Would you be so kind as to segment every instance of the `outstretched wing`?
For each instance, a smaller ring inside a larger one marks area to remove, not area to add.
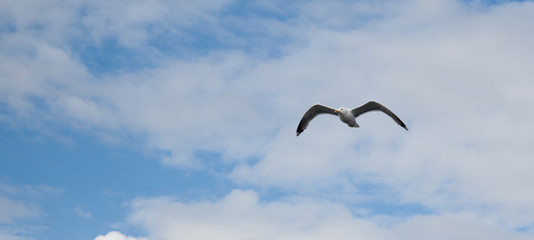
[[[334,115],[338,115],[337,114],[334,109],[323,105],[317,104],[315,104],[304,114],[297,128],[296,133],[298,137],[307,127],[310,121],[319,114],[323,114],[326,113]]]
[[[367,112],[372,111],[378,110],[383,112],[389,116],[399,125],[405,129],[408,130],[408,129],[404,123],[391,111],[380,103],[373,101],[369,101],[369,102],[363,105],[353,109],[351,111],[354,116],[357,117],[362,114]]]

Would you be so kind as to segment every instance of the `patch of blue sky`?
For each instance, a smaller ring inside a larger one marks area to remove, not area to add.
[[[193,201],[209,198],[216,199],[225,195],[233,188],[232,184],[220,175],[198,171],[191,171],[169,168],[162,165],[157,160],[143,155],[132,149],[107,146],[92,138],[73,132],[68,132],[75,141],[69,144],[51,139],[43,139],[42,135],[29,130],[15,130],[0,126],[0,157],[2,164],[0,174],[2,182],[21,184],[32,186],[45,185],[64,190],[57,196],[49,196],[38,201],[37,205],[42,209],[43,213],[39,218],[27,220],[34,226],[43,226],[42,230],[36,232],[37,236],[46,236],[50,239],[65,239],[92,236],[96,232],[107,232],[115,224],[125,219],[128,211],[124,204],[137,197],[173,196],[184,201]],[[80,214],[82,210],[86,215]]]
[[[491,5],[495,5],[512,2],[519,2],[532,1],[530,0],[462,0],[465,2],[479,2],[485,4]]]
[[[393,217],[408,217],[416,215],[424,215],[431,214],[435,211],[431,207],[423,205],[419,203],[403,201],[396,190],[383,183],[372,180],[380,178],[372,174],[360,173],[356,176],[354,172],[346,172],[338,175],[339,180],[345,178],[346,182],[322,189],[317,193],[317,197],[334,202],[337,202],[353,210],[355,216],[362,217],[372,217],[378,215],[387,215]],[[363,213],[357,212],[362,209],[366,211]]]
[[[113,37],[103,41],[99,44],[77,44],[71,48],[74,54],[78,55],[82,62],[93,75],[98,77],[104,75],[139,71],[143,69],[156,67],[168,60],[191,60],[207,56],[215,52],[224,51],[236,51],[248,54],[259,54],[270,58],[275,57],[280,57],[283,53],[283,47],[292,41],[287,37],[280,37],[277,39],[270,39],[270,36],[252,33],[248,33],[235,29],[229,33],[235,40],[228,40],[209,32],[192,29],[187,29],[180,34],[162,33],[160,35],[151,37],[148,41],[148,47],[141,49],[131,48],[121,45],[119,41]]]
[[[529,225],[527,226],[523,226],[515,229],[515,231],[520,232],[529,233],[533,233],[534,231],[534,225]]]
[[[268,3],[260,3],[253,1],[235,1],[230,4],[220,14],[224,16],[232,16],[246,18],[261,18],[272,19],[280,21],[288,21],[294,19],[298,17],[298,12],[296,8],[299,1],[295,1],[289,2],[283,1],[283,7],[279,7],[282,5],[275,1],[271,1],[272,5]],[[260,4],[264,4],[263,6]]]
[[[16,26],[14,22],[12,14],[8,12],[1,9],[0,10],[0,39],[2,36],[2,34],[8,33],[6,34],[12,33],[16,31]]]
[[[0,16],[0,40],[4,34],[10,34],[16,32],[16,26],[12,23],[9,21],[1,21],[2,18]]]
[[[228,51],[236,51],[251,55],[257,55],[269,57],[280,57],[283,52],[283,48],[292,42],[292,37],[282,33],[275,34],[259,28],[251,28],[240,26],[239,22],[248,22],[250,19],[235,17],[231,19],[222,18],[216,26],[195,26],[183,29],[172,29],[177,32],[166,31],[151,37],[149,40],[150,47],[157,49],[162,55],[180,60],[187,60],[206,56],[215,52]]]
[[[382,185],[370,183],[367,183],[358,185],[358,194],[362,195],[364,200],[358,202],[353,204],[348,204],[355,209],[364,209],[369,212],[366,213],[367,216],[386,215],[396,217],[408,217],[416,215],[427,215],[434,212],[432,208],[416,203],[402,202],[398,200],[402,198],[390,189]]]
[[[7,115],[8,117],[10,107],[6,102],[0,101],[0,123],[2,123],[2,116],[6,118],[7,118]]]
[[[69,45],[73,53],[78,56],[91,73],[97,76],[108,73],[136,71],[145,68],[151,68],[168,59],[181,60],[189,60],[205,56],[220,51],[236,51],[270,58],[283,56],[284,48],[294,40],[285,32],[270,31],[261,26],[265,22],[287,21],[296,15],[288,10],[282,12],[265,10],[246,1],[232,4],[216,15],[217,22],[200,21],[190,26],[182,26],[171,23],[159,22],[146,23],[138,27],[147,34],[146,43],[135,47],[125,46],[118,40],[118,36],[105,36],[97,41],[87,37],[90,31],[79,23],[80,36],[76,37],[70,41]]]
[[[383,215],[391,217],[405,218],[418,215],[427,215],[435,213],[433,208],[416,203],[398,201],[402,198],[389,188],[384,185],[367,182],[365,183],[355,183],[350,187],[338,185],[318,189],[309,193],[302,193],[296,190],[291,190],[280,188],[256,188],[252,186],[242,187],[244,189],[252,189],[259,192],[260,202],[267,203],[274,201],[292,201],[292,199],[308,198],[328,202],[336,203],[346,207],[351,211],[355,217],[362,218],[372,218],[376,216]]]
[[[486,6],[490,7],[494,6],[499,5],[510,3],[518,2],[519,3],[524,2],[531,1],[533,0],[461,0],[461,2],[478,5]]]
[[[422,204],[400,201],[401,197],[394,190],[384,184],[367,181],[361,182],[353,182],[352,185],[354,189],[353,197],[357,200],[351,201],[346,199],[342,199],[345,204],[353,209],[365,209],[366,213],[361,216],[364,217],[371,217],[377,215],[386,215],[394,217],[407,217],[417,215],[425,215],[430,214],[433,212],[432,208],[422,205]]]
[[[73,54],[77,56],[91,74],[97,77],[100,77],[104,75],[113,75],[128,72],[133,72],[148,68],[156,67],[156,64],[150,56],[147,56],[146,52],[138,49],[129,48],[120,44],[116,37],[109,37],[98,43],[84,42],[73,43],[70,47]]]

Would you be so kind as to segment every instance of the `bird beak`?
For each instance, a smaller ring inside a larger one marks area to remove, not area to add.
[[[336,109],[335,112],[338,113],[340,111]]]

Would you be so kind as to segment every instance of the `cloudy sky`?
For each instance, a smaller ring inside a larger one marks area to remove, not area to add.
[[[18,240],[45,239],[136,240],[205,239],[370,239],[534,239],[534,233],[534,95],[534,13],[534,1],[422,0],[382,1],[238,1],[232,0],[166,1],[5,0],[0,2],[0,239]],[[381,102],[397,114],[410,128],[407,132],[382,113],[368,113],[357,119],[361,127],[353,130],[332,116],[318,116],[298,138],[295,130],[303,113],[316,102],[336,107],[356,107],[372,99]]]

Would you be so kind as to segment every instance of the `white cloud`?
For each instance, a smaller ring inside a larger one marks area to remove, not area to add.
[[[24,202],[13,200],[6,197],[0,196],[0,223],[11,223],[19,219],[29,218],[34,217],[38,215],[40,211],[36,207]]]
[[[372,224],[353,218],[348,210],[339,205],[312,201],[260,203],[256,192],[235,190],[222,199],[214,202],[198,202],[186,203],[176,202],[167,198],[145,199],[139,199],[133,202],[134,213],[131,218],[132,222],[139,225],[148,230],[151,239],[244,239],[323,239],[327,238],[344,239],[354,238],[375,239],[383,234]]]
[[[416,216],[404,222],[395,225],[392,230],[397,236],[401,236],[400,239],[486,239],[530,239],[532,236],[527,233],[509,232],[502,229],[490,219],[481,217],[468,213],[459,213],[461,214],[449,215],[446,214],[438,216]]]
[[[39,200],[46,196],[55,195],[59,194],[63,190],[45,185],[30,186],[32,185],[13,185],[2,183],[0,183],[0,239],[11,239],[15,240],[32,239],[30,236],[42,229],[38,226],[28,224],[29,221],[37,218],[43,215],[43,211],[39,206]]]
[[[296,139],[289,134],[293,126],[287,126],[276,138],[263,159],[255,164],[244,164],[231,173],[234,179],[256,185],[283,187],[298,191],[325,185],[330,187],[351,181],[380,183],[391,189],[390,197],[400,193],[399,201],[422,204],[433,209],[452,211],[474,208],[481,212],[488,211],[502,219],[511,228],[532,225],[533,196],[527,189],[532,187],[532,176],[528,170],[534,167],[530,158],[534,141],[531,135],[533,114],[526,111],[534,100],[528,93],[534,89],[529,79],[534,73],[528,65],[532,60],[534,49],[528,42],[534,40],[532,31],[526,24],[533,3],[513,4],[492,7],[486,12],[471,12],[456,8],[449,11],[462,21],[427,23],[419,28],[412,29],[415,16],[399,14],[395,19],[378,21],[354,32],[338,33],[322,30],[320,35],[313,35],[315,45],[283,60],[305,56],[301,66],[308,64],[307,70],[322,69],[317,75],[325,79],[301,90],[314,99],[328,99],[324,103],[337,107],[353,103],[359,104],[377,96],[407,123],[411,132],[405,133],[387,118],[379,114],[361,116],[361,129],[349,130],[334,118],[315,120],[301,137]],[[297,70],[288,63],[279,68]],[[323,59],[337,59],[336,64],[330,64]],[[301,115],[309,106],[302,105]],[[311,61],[325,63],[320,67]],[[271,72],[285,72],[277,68]],[[347,191],[356,187],[349,185]]]
[[[391,221],[378,218],[358,218],[351,211],[341,204],[313,199],[291,199],[272,201],[260,201],[258,195],[254,191],[235,190],[217,201],[181,202],[167,198],[137,199],[132,203],[133,213],[130,219],[132,223],[140,226],[149,232],[149,238],[154,240],[177,239],[326,239],[426,239],[432,238],[441,239],[528,239],[528,234],[510,232],[502,229],[490,219],[467,213],[437,216],[415,216],[410,218]]]
[[[137,238],[129,236],[127,236],[117,231],[111,231],[105,235],[101,235],[97,236],[94,240],[147,240],[144,238]]]

